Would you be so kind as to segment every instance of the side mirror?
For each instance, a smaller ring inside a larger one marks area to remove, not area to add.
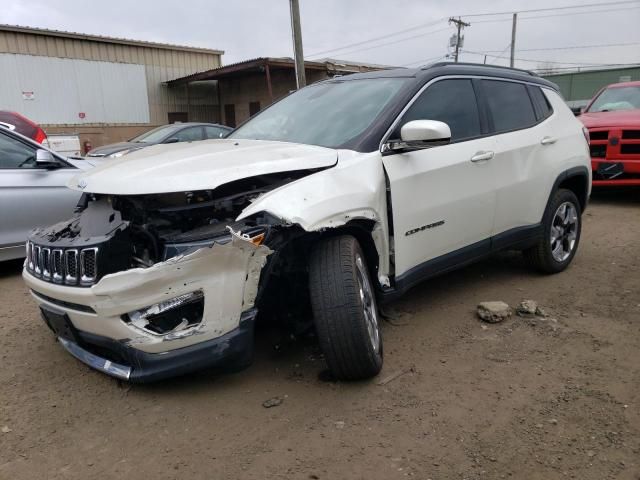
[[[62,166],[58,160],[54,157],[52,153],[46,150],[42,149],[38,149],[36,152],[36,164],[39,168],[43,168],[50,169],[59,168]]]
[[[411,151],[449,144],[451,139],[451,133],[450,128],[446,123],[433,120],[415,120],[406,123],[401,129],[401,136],[400,140],[391,140],[383,146],[383,153],[395,153]]]
[[[178,143],[180,141],[177,137],[172,137],[168,139],[164,142],[165,144]]]

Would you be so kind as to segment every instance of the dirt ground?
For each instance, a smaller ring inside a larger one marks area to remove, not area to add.
[[[393,320],[384,324],[385,367],[378,379],[357,383],[337,383],[325,380],[323,362],[313,341],[298,341],[274,347],[278,333],[269,328],[260,329],[254,366],[238,374],[220,376],[207,372],[149,386],[128,386],[88,369],[63,351],[41,321],[20,277],[20,261],[0,265],[0,479],[107,479],[116,478],[191,479],[340,479],[344,478],[495,479],[640,479],[640,192],[603,192],[595,196],[585,215],[582,242],[574,263],[565,273],[545,277],[526,270],[518,254],[506,253],[424,284],[387,309]],[[513,306],[523,299],[535,299],[548,314],[548,319],[515,317],[496,325],[483,324],[475,317],[475,306],[483,300],[504,300]],[[276,396],[284,399],[280,406],[265,409],[262,402]],[[383,386],[378,383],[399,371],[408,371]]]

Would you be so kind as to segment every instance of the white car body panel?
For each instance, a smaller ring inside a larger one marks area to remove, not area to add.
[[[383,167],[379,152],[368,153],[364,154],[348,150],[339,150],[337,165],[331,168],[303,178],[267,193],[246,208],[238,218],[240,220],[257,213],[265,211],[291,224],[297,224],[307,231],[313,231],[341,226],[352,220],[359,219],[373,220],[375,224],[373,235],[379,257],[379,279],[382,285],[388,285],[389,265],[389,239],[385,180]]]
[[[390,180],[394,230],[396,275],[401,275],[417,265],[457,249],[490,238],[496,200],[495,187],[489,161],[473,163],[470,158],[480,151],[490,151],[494,149],[495,139],[491,137],[436,147],[410,152],[385,156],[384,165]]]
[[[490,162],[491,175],[495,182],[496,196],[496,208],[492,236],[514,228],[535,224],[541,221],[551,189],[556,178],[563,172],[573,167],[585,165],[585,158],[589,159],[588,146],[581,131],[581,125],[558,94],[548,89],[542,88],[555,112],[549,118],[530,128],[496,135],[495,156]],[[542,144],[543,138],[552,143]],[[589,189],[592,182],[589,177]]]
[[[336,164],[337,154],[335,150],[321,147],[289,143],[248,140],[216,139],[189,143],[160,144],[148,147],[111,161],[71,180],[68,186],[73,189],[94,193],[118,195],[166,193],[213,189],[221,185],[244,178],[271,173],[328,167]]]

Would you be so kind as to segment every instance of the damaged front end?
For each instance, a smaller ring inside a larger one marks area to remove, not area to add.
[[[24,277],[42,311],[43,317],[69,352],[91,366],[116,377],[139,381],[155,380],[205,367],[232,363],[240,368],[250,362],[253,342],[253,329],[260,278],[268,256],[282,243],[283,231],[293,229],[268,214],[261,213],[239,221],[234,221],[250,203],[263,194],[294,179],[303,173],[289,172],[233,182],[213,190],[145,195],[124,195],[84,194],[71,220],[32,232],[28,241]]]

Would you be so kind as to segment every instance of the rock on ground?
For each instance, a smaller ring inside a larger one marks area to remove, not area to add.
[[[477,316],[484,321],[490,323],[498,323],[508,318],[512,315],[512,310],[510,306],[504,302],[500,301],[488,301],[486,302],[481,302],[477,308]]]
[[[516,313],[520,316],[532,316],[536,315],[538,308],[537,302],[533,300],[522,300],[516,308]]]

